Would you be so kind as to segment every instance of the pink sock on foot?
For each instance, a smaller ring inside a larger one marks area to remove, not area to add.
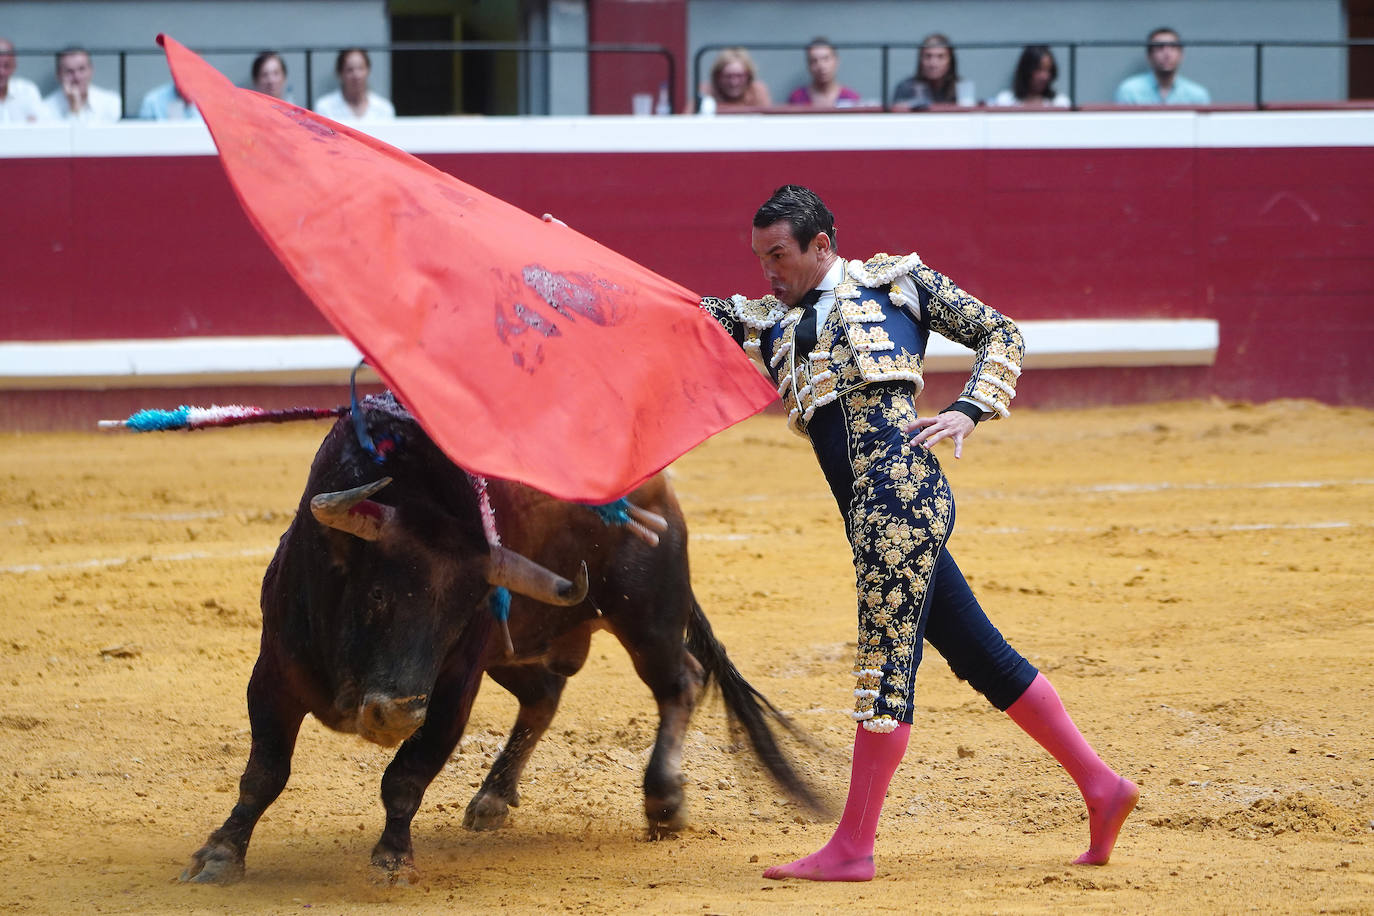
[[[788,864],[770,867],[763,872],[766,878],[797,878],[822,881],[871,881],[875,873],[873,853],[878,821],[889,784],[904,754],[909,740],[910,726],[903,723],[890,733],[871,732],[859,726],[856,734],[849,792],[841,820],[830,840],[818,851]]]
[[[1075,860],[1075,864],[1103,865],[1108,862],[1122,825],[1139,800],[1139,789],[1133,782],[1119,775],[1101,760],[1073,723],[1054,688],[1043,674],[1038,674],[1023,694],[1006,711],[1016,724],[1053,755],[1069,774],[1081,792],[1089,809],[1090,848]]]

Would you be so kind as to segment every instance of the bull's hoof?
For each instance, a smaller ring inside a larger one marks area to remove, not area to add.
[[[481,791],[471,800],[465,811],[463,826],[467,829],[475,831],[492,830],[501,827],[506,821],[510,807],[518,807],[519,803],[518,795],[514,800],[510,801],[493,792]]]
[[[179,880],[184,883],[194,883],[228,885],[241,880],[246,872],[243,859],[232,851],[222,847],[206,846],[196,852],[185,870],[179,875]]]
[[[369,876],[370,883],[379,886],[413,886],[419,882],[420,874],[414,863],[412,854],[379,850],[373,851]]]
[[[650,842],[668,838],[682,830],[687,823],[686,805],[680,800],[675,803],[646,799],[645,808],[647,823],[647,834]]]

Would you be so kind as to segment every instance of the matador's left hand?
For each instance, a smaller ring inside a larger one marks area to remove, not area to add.
[[[952,440],[954,447],[954,458],[961,458],[963,441],[972,434],[975,428],[975,423],[970,417],[957,411],[947,411],[930,417],[919,417],[903,427],[903,432],[908,434],[916,432],[912,439],[912,444],[928,450],[939,441],[947,438]]]

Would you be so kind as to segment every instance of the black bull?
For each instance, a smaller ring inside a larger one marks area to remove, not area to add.
[[[387,453],[382,467],[361,447],[348,416],[335,423],[316,455],[302,501],[264,576],[261,598],[263,625],[260,652],[247,688],[252,743],[237,802],[227,820],[194,855],[182,880],[227,883],[241,877],[252,829],[286,784],[298,729],[308,712],[332,729],[354,733],[385,746],[401,745],[380,782],[387,823],[370,859],[392,881],[415,877],[410,826],[426,789],[450,756],[464,730],[484,670],[521,704],[510,737],[466,811],[465,827],[496,828],[519,801],[517,783],[526,762],[555,713],[566,679],[584,665],[593,631],[607,629],[619,639],[657,702],[661,722],[643,783],[650,836],[680,827],[684,813],[680,758],[686,725],[704,687],[714,679],[733,722],[742,726],[760,760],[788,795],[814,808],[817,802],[777,744],[769,724],[791,725],[736,671],[690,590],[684,519],[668,482],[659,475],[631,494],[632,503],[667,520],[656,547],[623,526],[608,525],[591,508],[564,502],[519,485],[493,480],[488,490],[504,551],[490,551],[472,479],[443,456],[403,408],[386,396],[364,400],[365,425]],[[510,587],[512,651],[484,605],[494,583]],[[393,481],[379,489],[366,486],[385,475]]]

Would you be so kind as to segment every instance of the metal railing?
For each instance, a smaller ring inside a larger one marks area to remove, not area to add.
[[[955,52],[969,51],[1002,50],[1018,53],[1028,45],[1043,44],[1052,48],[1068,48],[1066,63],[1068,94],[1075,108],[1079,105],[1078,79],[1080,70],[1078,57],[1080,49],[1124,49],[1142,53],[1146,44],[1139,41],[1080,41],[1046,40],[1042,41],[990,42],[960,42],[953,45]],[[1183,46],[1188,49],[1216,48],[1249,49],[1253,52],[1254,104],[1257,109],[1266,106],[1263,90],[1264,56],[1266,49],[1290,48],[1323,49],[1374,47],[1374,39],[1349,39],[1337,41],[1300,40],[1228,41],[1186,41]],[[880,73],[881,105],[884,110],[891,110],[892,71],[890,60],[893,50],[911,53],[913,62],[922,45],[918,42],[836,42],[831,45],[838,51],[879,51],[881,55]],[[746,47],[750,52],[773,51],[790,51],[803,53],[808,42],[734,42],[726,44],[710,44],[699,47],[693,55],[692,91],[703,84],[703,57],[729,48]],[[902,72],[908,76],[915,67],[909,67]]]
[[[526,64],[534,56],[548,57],[561,54],[598,55],[655,55],[664,61],[662,81],[667,87],[669,99],[676,99],[678,72],[674,53],[664,45],[643,43],[592,43],[583,45],[522,42],[469,41],[465,42],[401,42],[360,46],[372,54],[388,54],[391,58],[408,53],[512,53],[521,55]],[[1374,39],[1353,39],[1338,41],[1289,40],[1242,41],[1187,41],[1187,49],[1246,49],[1251,53],[1254,85],[1254,107],[1263,108],[1266,103],[1263,85],[1266,53],[1279,49],[1335,49],[1374,48]],[[1138,41],[1076,41],[1048,40],[1044,42],[962,42],[955,45],[955,51],[1008,51],[1009,57],[1031,43],[1040,43],[1068,50],[1064,64],[1068,95],[1076,108],[1080,104],[1080,52],[1087,50],[1115,49],[1140,53],[1145,45]],[[880,55],[881,108],[890,111],[893,80],[892,53],[901,51],[913,64],[920,42],[834,42],[837,51],[877,51]],[[337,47],[305,46],[283,46],[272,49],[284,55],[304,57],[304,107],[314,106],[317,60],[322,55],[328,62],[324,71],[331,74]],[[118,62],[118,91],[128,113],[129,59],[162,57],[161,48],[90,48],[86,49],[92,57],[115,57]],[[702,45],[693,54],[689,99],[703,82],[704,57],[740,43]],[[238,46],[196,48],[203,56],[230,55],[250,60],[263,49]],[[748,42],[750,52],[802,52],[807,44],[799,42]],[[533,109],[534,81],[526,74],[521,79],[519,113],[528,115]],[[51,59],[60,49],[20,49],[23,59],[45,56]],[[904,65],[902,73],[908,76],[914,65]]]
[[[676,57],[668,47],[649,43],[593,43],[582,45],[521,42],[480,41],[442,42],[425,41],[351,46],[361,48],[371,55],[386,54],[392,58],[408,53],[447,52],[455,55],[465,53],[514,53],[524,56],[566,54],[597,55],[645,55],[663,58],[665,74],[653,84],[666,83],[669,99],[675,98],[678,77]],[[271,49],[280,55],[304,56],[304,107],[311,108],[315,104],[316,60],[322,56],[328,61],[324,72],[332,75],[333,63],[339,49],[333,46],[278,46]],[[162,48],[108,48],[86,47],[90,57],[116,57],[118,61],[118,91],[128,118],[129,58],[163,57]],[[192,49],[204,57],[227,55],[240,56],[249,61],[263,50],[262,47],[199,47]],[[52,60],[62,49],[40,49],[22,48],[19,53],[26,59],[45,56]],[[522,79],[521,114],[529,113],[532,104],[530,79]]]

